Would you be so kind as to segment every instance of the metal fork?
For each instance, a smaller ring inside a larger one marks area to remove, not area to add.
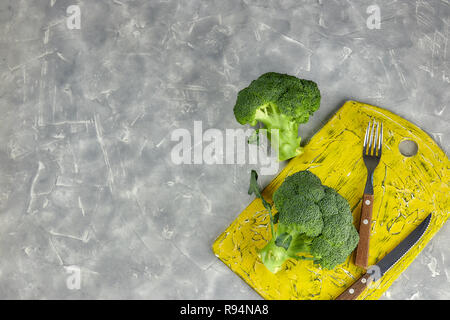
[[[362,202],[362,207],[359,232],[360,238],[356,253],[355,264],[366,269],[368,266],[369,249],[370,237],[370,232],[372,220],[372,215],[374,195],[373,186],[373,174],[380,161],[382,153],[383,135],[383,123],[374,121],[370,121],[366,130],[363,147],[363,159],[367,169],[367,179]]]

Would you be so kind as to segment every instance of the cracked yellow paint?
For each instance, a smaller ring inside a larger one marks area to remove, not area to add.
[[[384,123],[384,141],[383,156],[374,176],[374,189],[375,195],[369,264],[374,264],[403,240],[430,212],[434,213],[429,228],[419,242],[380,280],[367,289],[359,298],[366,299],[377,299],[407,267],[445,222],[449,215],[449,161],[446,155],[425,132],[398,116],[383,109],[353,101],[348,101],[311,140],[305,147],[304,154],[291,160],[285,168],[264,190],[263,196],[271,202],[273,192],[277,189],[287,176],[301,170],[310,170],[320,178],[324,184],[334,188],[349,201],[353,211],[354,223],[358,227],[361,208],[361,200],[366,178],[366,171],[362,158],[362,142],[367,124],[371,118]],[[271,274],[257,258],[256,250],[263,247],[270,236],[268,226],[268,214],[264,209],[260,200],[256,199],[250,204],[213,244],[213,250],[218,257],[262,296],[267,299],[334,299],[363,274],[364,270],[354,265],[354,253],[341,265],[332,270],[324,270],[309,261],[300,261],[290,260],[285,263],[282,270],[276,274]],[[405,157],[399,152],[398,145],[406,139],[415,141],[419,147],[418,153],[411,157]]]

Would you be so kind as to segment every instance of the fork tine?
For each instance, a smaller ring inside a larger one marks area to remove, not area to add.
[[[375,156],[377,155],[378,148],[377,144],[378,145],[380,137],[380,122],[377,122],[377,130],[375,136],[373,140],[373,151],[372,155]]]
[[[383,135],[383,124],[381,121],[381,126],[380,131],[378,145],[378,156],[381,156],[382,149]]]
[[[372,126],[370,136],[370,140],[368,148],[368,155],[372,155],[372,150],[375,150],[375,148],[372,149],[374,140],[374,137],[376,140],[376,136],[375,138],[374,135],[376,121],[374,119]]]
[[[363,149],[363,154],[366,154],[367,152],[367,146],[369,138],[369,135],[371,124],[370,120],[369,123],[367,127],[365,136],[364,140]]]

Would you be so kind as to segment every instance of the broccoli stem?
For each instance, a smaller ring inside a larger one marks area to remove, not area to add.
[[[268,137],[274,149],[278,149],[278,157],[280,161],[287,160],[303,153],[303,148],[300,147],[300,143],[301,139],[298,135],[299,124],[298,124],[291,120],[285,115],[280,113],[276,105],[272,103],[269,103],[259,108],[256,112],[253,125],[260,121],[267,130]]]
[[[285,234],[286,228],[282,225],[278,223],[276,233],[268,243],[258,253],[261,260],[268,270],[276,274],[281,268],[283,264],[287,259],[292,258],[298,260],[316,260],[316,258],[310,256],[311,239],[303,234],[300,234],[294,231],[289,234],[292,235],[292,239],[287,249],[277,244],[277,238]]]
[[[283,247],[280,247],[275,244],[275,238],[272,238],[266,246],[259,251],[259,256],[261,260],[267,269],[272,273],[276,273],[280,270],[282,265],[288,257],[287,252]]]

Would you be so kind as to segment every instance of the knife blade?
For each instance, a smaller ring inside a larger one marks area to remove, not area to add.
[[[351,286],[344,291],[336,300],[355,300],[372,281],[377,281],[399,261],[421,238],[426,231],[431,221],[432,214],[429,214],[406,238],[382,259],[376,264],[368,269],[366,273]]]

